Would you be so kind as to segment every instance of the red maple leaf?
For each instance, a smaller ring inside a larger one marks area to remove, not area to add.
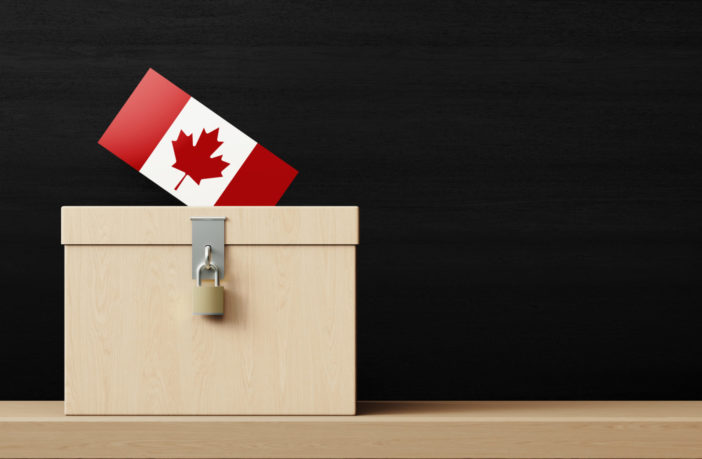
[[[219,128],[208,133],[203,129],[201,134],[196,144],[193,144],[193,134],[187,135],[181,130],[177,139],[172,142],[176,160],[172,167],[186,173],[175,188],[176,191],[187,175],[189,176],[199,185],[201,180],[209,178],[222,177],[222,171],[230,164],[222,160],[222,156],[210,157],[219,147],[223,142],[218,141],[218,134]]]

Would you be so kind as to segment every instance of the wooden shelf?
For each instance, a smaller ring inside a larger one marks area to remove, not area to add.
[[[63,416],[63,402],[7,402],[0,402],[0,457],[71,458],[174,458],[323,458],[467,458],[536,458],[582,457],[607,458],[702,457],[702,402],[360,402],[356,416]]]

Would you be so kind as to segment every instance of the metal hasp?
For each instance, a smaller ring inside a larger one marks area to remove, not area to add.
[[[210,246],[211,263],[217,266],[220,279],[225,274],[224,237],[224,228],[226,217],[191,217],[192,225],[192,278],[196,280],[197,276],[198,268],[203,262],[207,264],[206,255],[206,246]],[[214,279],[214,272],[208,269],[203,271],[201,275],[201,279]]]

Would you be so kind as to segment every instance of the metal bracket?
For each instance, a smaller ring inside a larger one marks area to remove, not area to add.
[[[206,251],[206,247],[209,246],[211,262],[217,266],[219,271],[219,278],[222,279],[225,273],[224,240],[224,228],[226,217],[191,217],[192,225],[192,278],[196,279],[199,265],[204,262],[208,264]],[[214,274],[213,270],[204,270],[201,274],[201,279],[214,279]]]

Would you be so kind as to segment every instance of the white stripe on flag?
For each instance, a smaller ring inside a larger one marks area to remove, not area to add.
[[[213,206],[227,187],[257,143],[195,99],[191,97],[139,171],[178,199],[190,206]],[[176,140],[181,130],[187,135],[192,134],[194,144],[199,138],[204,128],[208,133],[219,127],[219,141],[224,142],[211,157],[222,156],[222,160],[230,164],[222,172],[223,177],[203,179],[198,186],[190,177],[186,177],[177,189],[175,189],[185,173],[172,167],[176,160],[173,148],[172,141]]]

